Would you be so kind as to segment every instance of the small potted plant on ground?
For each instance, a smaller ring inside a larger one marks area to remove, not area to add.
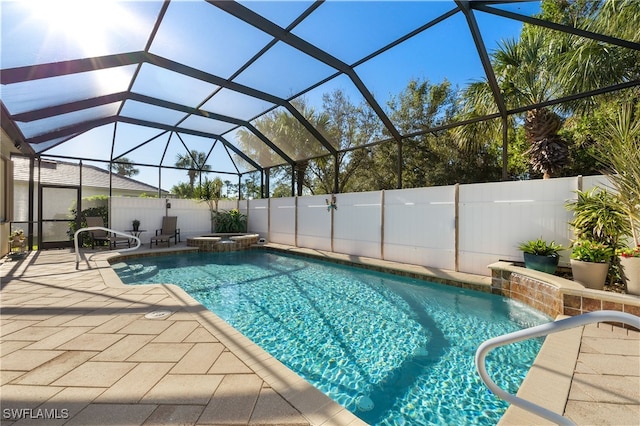
[[[562,246],[552,241],[548,243],[544,240],[540,238],[539,239],[526,241],[519,244],[518,248],[523,252],[524,262],[526,268],[535,270],[551,274],[554,274],[557,268],[560,256],[559,251],[564,250]]]
[[[633,248],[623,248],[616,251],[620,258],[620,265],[622,278],[626,288],[627,294],[640,295],[640,246]]]
[[[11,251],[17,248],[19,253],[22,253],[25,249],[25,237],[23,229],[17,229],[12,232],[9,238]]]
[[[135,219],[132,222],[132,228],[134,232],[137,232],[139,230],[140,222],[139,220]]]
[[[604,286],[608,273],[611,260],[614,254],[614,249],[603,243],[583,239],[575,241],[572,247],[571,260],[570,260],[574,281],[578,282],[588,288],[602,290]]]

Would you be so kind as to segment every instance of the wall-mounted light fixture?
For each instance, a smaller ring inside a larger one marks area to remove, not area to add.
[[[332,194],[330,201],[329,199],[327,199],[325,200],[327,205],[327,211],[329,211],[332,209],[337,210],[336,198],[335,195]]]

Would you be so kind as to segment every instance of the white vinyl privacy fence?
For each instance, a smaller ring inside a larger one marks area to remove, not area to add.
[[[573,235],[568,223],[573,216],[565,207],[566,202],[575,199],[575,190],[607,185],[604,176],[592,176],[525,181],[503,182],[341,194],[335,194],[335,209],[330,207],[331,195],[233,201],[221,200],[219,210],[238,209],[248,216],[248,228],[270,242],[361,256],[484,275],[489,275],[487,265],[499,260],[522,260],[522,253],[516,248],[521,241],[542,238],[568,246]],[[121,230],[131,229],[131,220],[139,219],[147,233],[142,235],[143,244],[159,229],[163,215],[177,216],[182,239],[211,232],[210,212],[207,205],[193,200],[170,199],[171,208],[166,208],[167,199],[123,198],[110,198],[111,228]],[[562,253],[561,264],[568,264],[568,251]]]

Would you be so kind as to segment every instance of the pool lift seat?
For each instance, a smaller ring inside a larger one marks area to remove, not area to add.
[[[150,242],[150,248],[154,247],[153,246],[153,242],[155,241],[157,247],[159,241],[167,241],[167,247],[171,246],[170,245],[170,241],[173,237],[175,245],[180,241],[180,230],[177,226],[177,216],[164,216],[162,222],[162,228],[155,231],[155,236],[151,237]]]

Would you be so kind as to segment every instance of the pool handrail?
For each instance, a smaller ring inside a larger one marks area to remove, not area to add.
[[[616,311],[604,310],[602,311],[591,312],[532,327],[503,335],[487,340],[480,345],[476,351],[475,360],[476,367],[481,378],[485,384],[494,394],[510,403],[560,425],[576,425],[570,419],[524,399],[520,398],[505,391],[492,381],[486,370],[485,359],[489,351],[497,347],[536,337],[541,337],[553,333],[598,322],[618,322],[640,329],[640,317],[627,313]]]
[[[130,251],[138,249],[141,245],[141,241],[138,237],[124,232],[118,231],[112,229],[99,226],[94,226],[92,227],[86,227],[78,229],[74,234],[74,244],[76,256],[76,268],[78,267],[80,260],[79,248],[78,243],[78,236],[80,232],[86,231],[101,230],[119,235],[121,235],[134,240],[137,242],[136,246],[118,250],[120,252]]]

